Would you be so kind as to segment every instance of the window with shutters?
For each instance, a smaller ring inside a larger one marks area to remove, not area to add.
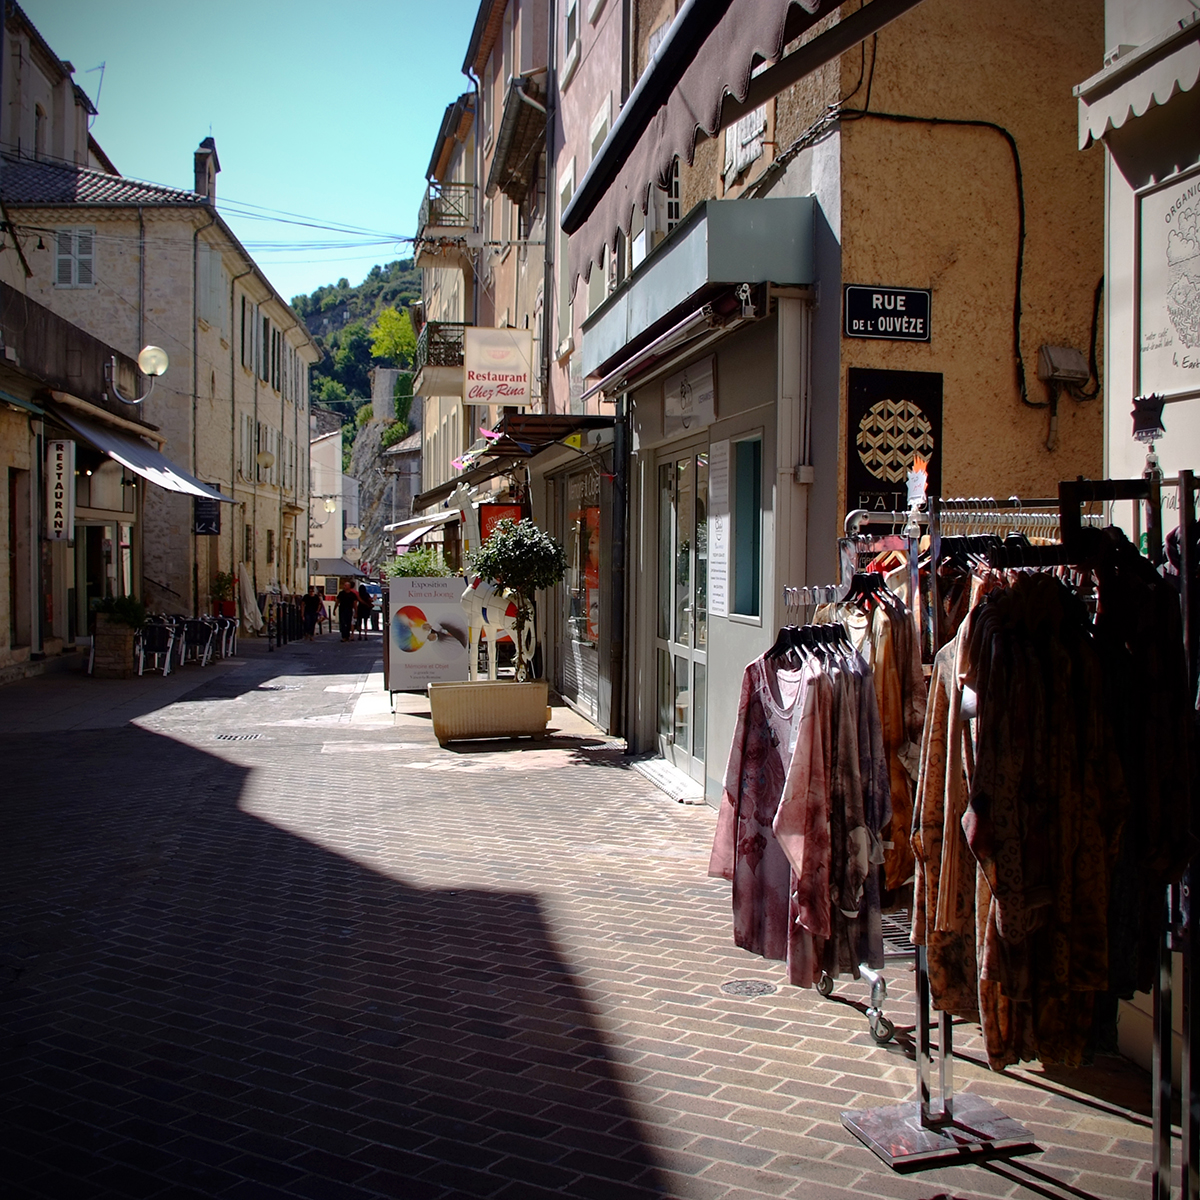
[[[254,420],[252,414],[244,413],[241,416],[240,454],[239,469],[242,478],[248,481],[253,481],[255,473],[255,457],[256,453]]]
[[[275,530],[270,528],[266,530],[266,562],[272,564],[275,562]]]
[[[264,382],[269,381],[270,375],[269,368],[270,346],[270,320],[264,316],[261,320],[261,332],[259,372],[260,379]]]
[[[94,240],[95,232],[93,228],[64,228],[56,231],[55,239],[56,247],[55,286],[59,288],[91,288],[94,284]]]

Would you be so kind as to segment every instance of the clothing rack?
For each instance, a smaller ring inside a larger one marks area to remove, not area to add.
[[[1000,1155],[1016,1155],[1037,1149],[1026,1127],[974,1094],[954,1095],[952,1015],[937,1011],[938,1059],[935,1072],[931,1041],[931,997],[927,960],[922,946],[916,958],[916,1103],[842,1113],[842,1123],[894,1170],[903,1172]],[[927,520],[933,566],[929,573],[929,603],[936,617],[939,604],[936,569],[945,525],[1012,525],[1031,508],[1057,510],[1033,518],[1057,515],[1062,537],[1062,562],[1082,563],[1089,557],[1084,528],[1097,520],[1081,511],[1085,503],[1122,500],[1145,501],[1147,554],[1154,563],[1162,562],[1161,493],[1158,477],[1136,480],[1075,481],[1060,484],[1058,500],[929,499]],[[1186,970],[1192,964],[1190,931],[1170,922],[1163,942],[1154,1007],[1154,1087],[1153,1200],[1170,1200],[1171,1025],[1170,950],[1182,947]],[[1200,1046],[1200,972],[1185,973],[1183,1197],[1196,1200],[1200,1168],[1200,1095],[1193,1079],[1192,1046]],[[1191,473],[1180,473],[1181,509],[1185,525],[1194,522]],[[1185,639],[1195,639],[1197,622],[1192,619],[1190,577],[1185,577]],[[1190,541],[1184,528],[1182,565],[1190,572]],[[933,623],[934,652],[939,650],[936,619]],[[1195,657],[1188,657],[1194,686]]]
[[[847,535],[838,541],[839,583],[832,585],[785,586],[782,591],[785,611],[841,602],[850,593],[860,556],[873,556],[890,551],[906,555],[910,606],[917,629],[918,646],[921,634],[921,617],[919,601],[919,538],[895,533],[873,535],[857,532],[865,519],[861,511],[848,515],[845,525]],[[861,975],[871,985],[870,1002],[866,1011],[871,1036],[878,1045],[886,1044],[894,1035],[895,1027],[884,1014],[883,1006],[887,996],[886,979],[882,973],[861,962],[858,966]],[[833,994],[834,980],[824,972],[816,985],[818,993],[827,998]],[[908,951],[885,951],[885,958],[908,958]],[[890,517],[908,518],[910,514],[886,514]]]

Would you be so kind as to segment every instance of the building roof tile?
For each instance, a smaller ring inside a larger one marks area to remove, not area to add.
[[[193,192],[135,180],[89,168],[51,162],[5,158],[0,176],[0,195],[7,204],[15,206],[99,205],[190,206],[208,203],[205,198]]]

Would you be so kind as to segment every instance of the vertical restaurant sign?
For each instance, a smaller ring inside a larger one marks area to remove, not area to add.
[[[730,545],[730,504],[729,485],[730,443],[728,439],[710,443],[708,459],[709,534],[708,539],[708,611],[710,615],[726,617],[729,611],[728,584]]]
[[[943,397],[943,377],[941,373],[850,368],[848,374],[848,435],[846,496],[847,508],[881,512],[907,510],[907,475],[917,454],[928,460],[928,495],[941,494],[941,448]]]
[[[46,497],[47,513],[47,531],[46,536],[48,540],[70,540],[74,538],[76,490],[75,485],[75,442],[71,440],[52,440],[47,443]]]
[[[664,382],[664,434],[669,437],[704,428],[715,421],[715,358],[710,356],[667,378]]]
[[[1200,171],[1195,170],[1183,177],[1149,189],[1138,197],[1137,274],[1138,285],[1137,352],[1139,394],[1156,393],[1167,396],[1200,395]]]
[[[388,691],[424,690],[428,682],[468,680],[468,620],[460,601],[467,583],[462,577],[451,576],[443,578],[393,578],[389,581],[387,685]]]
[[[531,402],[531,387],[533,351],[531,330],[478,327],[467,327],[464,332],[465,403],[481,405],[528,406]]]

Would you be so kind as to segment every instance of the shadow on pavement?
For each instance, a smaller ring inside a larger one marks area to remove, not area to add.
[[[0,946],[3,1176],[10,1195],[104,1197],[149,1195],[363,1197],[658,1197],[665,1193],[582,989],[556,949],[536,895],[495,891],[425,891],[369,869],[239,810],[248,770],[134,726],[118,730],[0,738],[9,770],[0,827],[4,943]],[[70,775],[49,786],[55,761],[70,761]]]

